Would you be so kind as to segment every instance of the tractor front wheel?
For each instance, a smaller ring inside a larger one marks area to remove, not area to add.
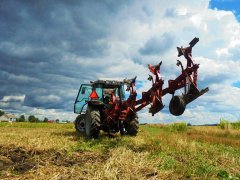
[[[136,136],[138,132],[139,124],[137,115],[135,115],[132,117],[127,118],[125,124],[124,122],[125,133],[126,135],[135,136]]]
[[[85,121],[85,134],[86,138],[98,138],[100,130],[100,112],[97,108],[92,106],[88,106],[87,108]]]

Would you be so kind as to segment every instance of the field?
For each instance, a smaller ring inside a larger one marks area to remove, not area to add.
[[[195,126],[187,127],[182,127],[178,124],[172,125],[144,125],[140,126],[140,131],[137,137],[121,137],[119,134],[112,138],[102,133],[98,140],[86,140],[75,132],[72,124],[17,123],[10,124],[6,123],[0,123],[0,179],[240,179],[240,130],[226,129],[222,129],[218,127],[199,127]]]

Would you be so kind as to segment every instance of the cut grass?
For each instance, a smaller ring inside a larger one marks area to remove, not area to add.
[[[0,178],[15,179],[23,178],[28,179],[155,179],[184,179],[188,178],[193,179],[212,179],[221,178],[226,179],[231,178],[239,179],[240,171],[240,131],[230,129],[226,131],[216,127],[186,127],[181,124],[169,125],[148,125],[140,126],[140,133],[135,137],[131,137],[116,135],[116,138],[110,138],[103,134],[101,134],[99,139],[93,140],[86,140],[75,132],[72,124],[55,124],[33,123],[14,123],[11,125],[7,123],[0,123],[0,130],[1,134],[0,143]],[[1,170],[1,162],[6,164]]]

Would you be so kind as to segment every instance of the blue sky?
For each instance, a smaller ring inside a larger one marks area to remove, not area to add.
[[[184,0],[161,1],[157,0],[125,0],[121,1],[107,0],[99,1],[95,0],[85,1],[72,0],[68,1],[59,0],[47,1],[25,1],[9,0],[0,2],[0,97],[0,109],[10,113],[29,115],[34,114],[40,118],[47,117],[51,119],[66,119],[73,120],[76,116],[73,112],[74,101],[81,83],[87,83],[91,80],[109,77],[119,79],[137,77],[138,87],[138,95],[150,88],[151,84],[147,79],[149,72],[146,64],[157,64],[162,59],[161,73],[165,82],[164,87],[167,87],[167,80],[176,78],[181,71],[176,65],[177,55],[176,46],[185,46],[195,37],[199,37],[201,41],[193,48],[193,56],[195,61],[200,64],[199,75],[199,88],[209,87],[210,91],[206,94],[187,106],[185,113],[180,117],[175,117],[169,114],[168,107],[171,96],[167,95],[162,98],[166,108],[153,117],[148,112],[147,108],[143,111],[139,112],[140,122],[161,123],[184,121],[194,124],[217,123],[221,117],[234,121],[240,119],[240,72],[240,39],[239,6],[237,1],[217,1],[202,0],[198,1]],[[185,63],[184,59],[179,59]]]
[[[212,9],[217,8],[218,10],[222,10],[229,11],[233,12],[235,16],[238,20],[239,22],[240,20],[240,1],[238,0],[211,0],[209,4],[209,7]],[[233,83],[233,86],[238,87],[240,88],[240,81],[238,81]]]
[[[220,10],[232,11],[235,15],[238,20],[240,20],[240,4],[239,0],[211,0],[209,6],[209,7],[213,9],[216,8]]]
[[[240,1],[236,0],[211,0],[209,4],[209,7],[212,9],[218,8],[216,9],[220,10],[229,11],[233,12],[235,16],[238,20],[239,22],[240,20]],[[240,88],[240,81],[238,81],[233,83],[233,86],[238,87]]]

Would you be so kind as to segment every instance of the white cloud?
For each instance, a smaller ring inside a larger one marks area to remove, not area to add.
[[[30,114],[34,115],[42,120],[43,120],[45,116],[46,117],[51,120],[57,120],[55,119],[64,120],[73,120],[75,119],[77,115],[76,115],[71,112],[61,111],[63,110],[49,109],[33,108],[29,110],[29,112],[25,115],[32,115]]]
[[[1,99],[3,100],[0,100],[0,102],[6,102],[7,103],[8,102],[15,101],[23,103],[22,102],[24,101],[25,97],[25,95],[20,95],[18,96],[5,96]]]

